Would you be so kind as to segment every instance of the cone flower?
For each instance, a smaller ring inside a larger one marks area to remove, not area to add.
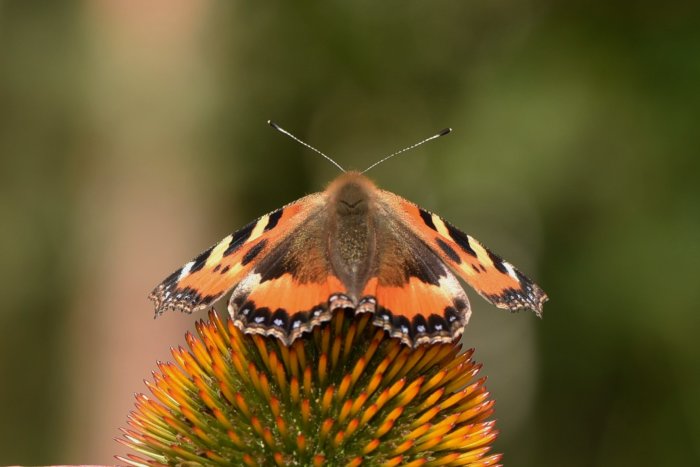
[[[146,382],[154,398],[141,394],[136,396],[136,409],[129,416],[129,426],[118,441],[139,453],[117,458],[132,466],[163,465],[246,465],[253,466],[284,465],[489,466],[497,464],[502,456],[488,453],[497,433],[490,418],[494,404],[484,386],[485,378],[474,379],[481,366],[471,361],[472,350],[461,353],[459,344],[431,344],[412,349],[372,325],[368,314],[354,316],[340,311],[330,320],[287,347],[276,338],[242,334],[229,320],[224,322],[212,311],[207,322],[196,323],[198,338],[188,333],[186,339],[189,349],[172,349],[175,363],[159,363],[152,383]]]

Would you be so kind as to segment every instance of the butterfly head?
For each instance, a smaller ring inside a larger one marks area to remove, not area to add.
[[[374,193],[377,189],[373,182],[368,178],[358,172],[347,172],[335,179],[329,186],[326,191],[335,205],[336,213],[341,216],[352,215],[360,215],[365,214],[368,210]]]

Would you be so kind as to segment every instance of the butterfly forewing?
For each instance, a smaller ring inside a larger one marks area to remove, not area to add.
[[[306,220],[310,214],[319,208],[318,198],[320,194],[308,196],[259,218],[206,250],[172,274],[153,290],[149,297],[155,304],[156,314],[172,309],[190,313],[206,308],[211,305],[243,279],[259,260],[267,255],[269,251],[286,237],[288,233]]]
[[[520,309],[531,309],[539,316],[542,312],[542,306],[548,297],[540,287],[509,263],[493,253],[472,237],[464,233],[443,219],[392,193],[383,191],[383,195],[394,203],[405,223],[411,226],[413,231],[458,275],[488,301],[500,308],[516,311]]]

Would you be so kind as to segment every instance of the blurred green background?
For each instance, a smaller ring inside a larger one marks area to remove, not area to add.
[[[322,187],[338,173],[330,164],[265,125],[269,117],[350,168],[364,168],[382,156],[451,125],[455,133],[373,169],[371,175],[379,185],[437,212],[479,239],[538,281],[550,296],[541,322],[532,313],[509,314],[497,310],[469,291],[475,312],[463,342],[474,348],[495,398],[501,436],[496,445],[508,466],[700,465],[700,281],[698,276],[700,228],[700,13],[696,2],[473,1],[393,2],[246,2],[101,0],[78,2],[0,1],[0,297],[0,464],[114,463],[113,454],[126,452],[114,439],[159,359],[168,359],[168,347],[184,344],[183,332],[199,317],[170,313],[155,321],[146,295],[155,284],[198,252],[255,217]]]

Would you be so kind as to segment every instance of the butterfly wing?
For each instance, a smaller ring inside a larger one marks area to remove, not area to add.
[[[318,193],[300,199],[282,208],[265,215],[225,238],[202,253],[169,276],[150,293],[149,298],[154,302],[156,315],[163,313],[167,308],[189,313],[209,307],[237,284],[253,269],[255,265],[294,231],[300,225],[322,207],[322,194]]]
[[[512,311],[523,309],[531,309],[540,317],[542,313],[542,307],[548,297],[540,287],[509,263],[493,253],[472,237],[464,233],[439,217],[390,192],[382,191],[382,198],[388,205],[393,206],[405,225],[410,226],[412,231],[417,236],[457,274],[487,300],[498,307]]]
[[[355,303],[347,294],[346,287],[333,271],[328,254],[328,209],[321,209],[311,215],[260,260],[234,290],[229,303],[229,311],[235,325],[245,332],[276,336],[288,345],[304,332],[323,322],[331,319],[334,310],[344,308],[354,308]]]
[[[374,312],[373,323],[387,330],[392,337],[396,337],[411,346],[437,342],[452,342],[460,336],[470,317],[469,301],[458,281],[437,255],[433,252],[388,210],[380,211],[376,219],[377,245],[371,276],[365,286],[356,312]]]

